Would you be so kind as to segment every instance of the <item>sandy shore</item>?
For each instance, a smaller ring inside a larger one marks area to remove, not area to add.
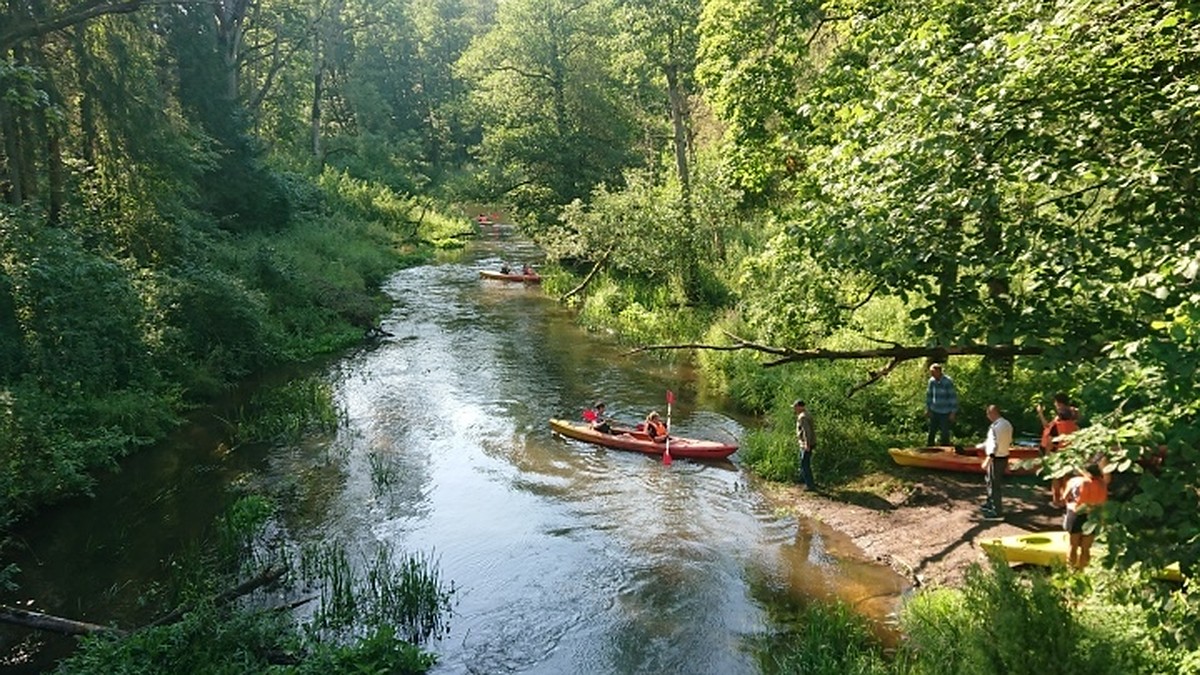
[[[971,563],[986,563],[986,557],[977,542],[995,537],[1058,529],[1061,521],[1061,510],[1050,507],[1048,486],[1032,477],[1006,481],[1004,494],[1005,521],[983,521],[979,508],[984,498],[984,477],[980,475],[911,470],[907,487],[883,498],[877,495],[849,490],[826,490],[810,493],[797,486],[765,483],[759,487],[777,507],[789,509],[798,516],[815,519],[848,536],[867,559],[885,563],[918,586],[958,586]]]

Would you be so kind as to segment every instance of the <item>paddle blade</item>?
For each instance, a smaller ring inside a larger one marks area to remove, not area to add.
[[[663,462],[664,466],[670,466],[672,462],[671,453],[670,455],[669,444],[663,454]]]
[[[590,422],[594,422],[597,418],[597,413],[593,410],[590,409],[583,411],[582,416],[585,421]]]
[[[675,396],[672,390],[667,390],[666,395],[666,400],[669,406],[675,402]]]

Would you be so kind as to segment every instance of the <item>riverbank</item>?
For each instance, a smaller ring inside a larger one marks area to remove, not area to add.
[[[893,486],[884,497],[874,491],[856,490],[854,486],[809,492],[800,486],[763,481],[760,488],[776,507],[789,510],[797,516],[818,520],[848,536],[867,558],[888,565],[916,585],[929,587],[960,586],[970,564],[987,562],[979,543],[989,538],[1058,529],[1061,521],[1061,510],[1050,507],[1046,484],[1027,477],[1006,483],[1004,494],[1007,516],[1004,521],[984,521],[979,510],[984,496],[984,476],[906,470],[886,482]]]

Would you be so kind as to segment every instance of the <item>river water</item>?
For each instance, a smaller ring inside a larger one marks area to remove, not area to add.
[[[382,325],[392,335],[335,363],[326,371],[348,423],[336,433],[287,450],[224,451],[219,431],[201,423],[173,440],[170,446],[133,457],[120,475],[105,480],[94,499],[63,504],[22,529],[18,596],[44,611],[102,623],[144,621],[138,593],[157,581],[230,500],[231,487],[259,487],[285,496],[279,525],[294,543],[340,541],[352,552],[379,548],[429,555],[456,591],[447,635],[427,647],[441,657],[434,673],[757,673],[749,639],[776,631],[766,610],[772,603],[836,597],[881,620],[894,608],[906,584],[887,568],[863,561],[848,541],[818,524],[788,517],[766,501],[739,464],[679,460],[666,467],[655,457],[594,447],[551,434],[549,417],[575,418],[596,398],[607,400],[610,414],[631,423],[653,408],[665,412],[665,392],[673,389],[672,433],[721,440],[741,437],[753,422],[704,390],[691,370],[650,356],[627,356],[625,347],[576,327],[569,312],[532,286],[481,280],[477,271],[537,259],[536,249],[504,228],[493,228],[466,249],[439,263],[401,271],[386,284],[395,306]],[[45,637],[5,636],[10,660],[26,652],[31,670],[62,649]]]

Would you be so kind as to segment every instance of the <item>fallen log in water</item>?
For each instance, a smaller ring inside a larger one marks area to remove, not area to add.
[[[127,635],[130,631],[51,615],[0,604],[0,622],[23,627],[69,635],[87,635],[103,633],[119,636]],[[272,566],[253,578],[213,598],[212,603],[220,605],[231,601],[279,579],[288,571],[285,566]],[[179,620],[186,612],[186,608],[180,607],[137,630],[169,624]]]
[[[17,608],[6,605],[0,605],[0,622],[40,630],[54,632],[66,635],[89,635],[99,633],[107,633],[117,635],[124,635],[125,631],[111,627],[54,616],[34,611]]]

